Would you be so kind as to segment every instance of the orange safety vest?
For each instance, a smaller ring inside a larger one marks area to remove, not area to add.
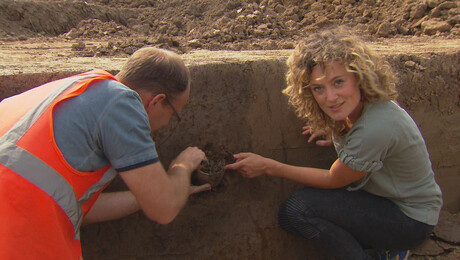
[[[105,71],[97,70],[48,83],[0,102],[0,259],[82,259],[80,236],[80,228],[82,220],[103,190],[116,177],[116,171],[109,165],[95,172],[79,172],[68,164],[56,144],[53,131],[53,111],[59,102],[82,94],[92,82],[103,80],[117,80]]]

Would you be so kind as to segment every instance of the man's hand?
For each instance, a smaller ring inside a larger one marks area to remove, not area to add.
[[[196,147],[188,147],[183,151],[172,161],[170,165],[169,170],[173,169],[175,167],[182,167],[186,170],[190,177],[194,170],[198,169],[198,168],[203,160],[206,160],[206,156],[204,152],[198,148]]]
[[[316,139],[320,139],[316,141],[316,145],[321,146],[330,146],[333,144],[332,137],[332,133],[331,129],[327,128],[327,129],[320,130],[313,132],[312,128],[309,125],[302,127],[303,132],[301,133],[304,135],[311,135],[308,139],[309,144],[310,143],[312,142]]]
[[[204,185],[196,186],[191,185],[189,189],[189,195],[195,194],[198,193],[205,191],[211,190],[211,185],[209,184],[202,184]]]
[[[189,173],[189,176],[191,176],[192,172],[201,167],[201,161],[207,160],[204,152],[196,147],[189,147],[181,152],[176,158],[170,165],[170,169],[177,167],[182,167],[186,168]],[[189,187],[189,195],[190,195],[209,190],[211,189],[210,183],[198,186],[193,186],[193,185]]]

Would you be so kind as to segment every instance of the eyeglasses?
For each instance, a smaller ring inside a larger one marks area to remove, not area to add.
[[[174,113],[177,118],[178,122],[182,121],[181,120],[181,118],[179,114],[168,97],[165,93],[166,99],[166,100],[172,109]],[[162,93],[153,93],[153,95],[154,97],[160,94],[164,94]]]

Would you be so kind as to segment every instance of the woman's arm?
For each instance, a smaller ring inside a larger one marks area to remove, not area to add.
[[[237,161],[233,164],[226,165],[224,169],[236,170],[241,173],[244,177],[253,178],[265,174],[289,179],[303,184],[309,186],[317,188],[330,189],[341,188],[364,177],[368,173],[353,170],[338,159],[335,161],[329,170],[316,168],[294,166],[281,163],[280,162],[251,153],[241,153],[234,156]]]

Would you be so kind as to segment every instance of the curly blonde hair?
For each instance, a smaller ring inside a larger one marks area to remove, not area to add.
[[[315,131],[330,128],[338,135],[342,135],[346,128],[346,121],[335,122],[321,110],[308,86],[311,79],[311,74],[314,68],[319,65],[323,68],[330,62],[338,61],[344,64],[347,71],[354,73],[359,81],[362,100],[367,102],[374,103],[396,99],[397,95],[395,84],[395,76],[388,62],[371,51],[362,40],[352,33],[350,29],[342,26],[323,30],[310,35],[299,43],[292,54],[287,61],[288,71],[286,76],[287,86],[283,91],[289,98],[289,103],[295,107],[297,115],[308,119],[310,127]]]

